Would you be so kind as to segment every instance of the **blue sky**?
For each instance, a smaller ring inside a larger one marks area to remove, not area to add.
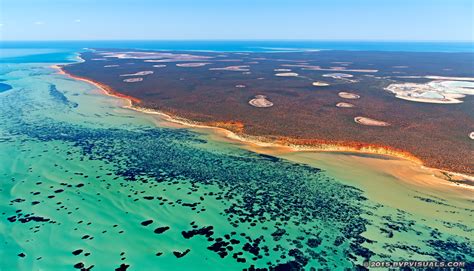
[[[189,39],[299,39],[312,40],[430,40],[474,40],[474,0],[468,0],[0,0],[0,39],[5,40],[67,40],[126,39],[172,39],[176,40]]]

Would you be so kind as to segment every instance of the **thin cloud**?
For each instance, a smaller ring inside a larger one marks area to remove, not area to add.
[[[36,25],[41,25],[46,24],[42,21],[37,21],[33,23]]]
[[[75,23],[80,23],[82,21],[79,19],[74,20]]]

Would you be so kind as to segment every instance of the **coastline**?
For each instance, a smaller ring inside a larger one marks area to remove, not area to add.
[[[102,69],[107,61],[89,61],[89,54],[82,55],[88,64],[73,64],[70,52],[57,58],[49,55],[18,58],[18,63],[7,65],[4,80],[14,88],[0,95],[2,118],[2,169],[5,181],[0,195],[5,203],[0,230],[5,261],[0,261],[0,268],[63,270],[82,268],[152,270],[159,267],[171,271],[194,269],[209,271],[255,269],[349,269],[362,267],[367,257],[372,261],[404,261],[412,259],[428,262],[443,259],[469,262],[474,221],[469,222],[474,212],[474,182],[465,182],[473,187],[464,187],[443,179],[443,174],[425,168],[418,161],[373,154],[325,151],[313,152],[310,147],[272,138],[276,134],[292,137],[338,139],[337,133],[311,137],[307,131],[326,131],[330,122],[304,122],[290,113],[272,123],[276,129],[252,128],[252,120],[258,121],[285,103],[270,95],[276,106],[271,109],[255,109],[245,103],[248,99],[238,100],[244,119],[225,114],[232,109],[228,103],[209,118],[192,113],[201,111],[191,103],[198,100],[180,98],[177,103],[162,103],[168,97],[159,95],[153,101],[133,90],[156,88],[159,93],[176,93],[177,98],[187,94],[165,84],[161,88],[158,80],[178,80],[166,70],[159,70],[137,85],[120,83],[122,70]],[[341,127],[341,143],[360,139],[353,133],[359,127],[338,126],[333,127]],[[403,143],[396,145],[373,137],[364,141],[411,150]],[[342,111],[348,122],[355,116],[368,116],[391,122],[379,115],[357,114]],[[277,123],[288,125],[287,118],[301,123],[302,130],[284,128]],[[137,103],[111,92],[101,84],[141,100]],[[198,76],[194,84],[210,87],[209,78]],[[223,86],[224,91],[248,91],[252,85],[247,82],[247,90]],[[266,143],[256,138],[241,133],[268,136]],[[212,109],[219,100],[211,96],[207,103]],[[146,70],[123,64],[129,72]],[[239,130],[238,122],[224,121],[240,119],[246,128]],[[377,128],[383,137],[391,128]],[[97,81],[78,79],[60,71],[68,73]],[[335,101],[327,100],[328,107],[335,106]],[[199,120],[210,125],[200,124],[191,120]],[[71,64],[63,65],[64,58]]]
[[[122,94],[105,85],[95,81],[89,79],[76,76],[66,72],[62,69],[61,65],[52,65],[51,68],[58,70],[59,74],[65,75],[71,78],[85,82],[86,82],[95,86],[101,90],[103,91],[103,93],[109,96],[113,97],[120,98],[126,101],[131,105],[128,106],[132,106],[133,102],[140,102],[140,100],[136,98]]]
[[[169,114],[165,112],[138,106],[133,103],[138,103],[142,100],[118,92],[108,86],[93,80],[73,75],[62,69],[62,65],[54,65],[49,66],[62,74],[74,79],[88,83],[100,89],[105,95],[118,98],[126,103],[122,107],[146,114],[158,115],[162,119],[185,128],[193,128],[210,130],[232,141],[240,143],[247,146],[249,150],[263,153],[261,148],[270,148],[277,149],[283,153],[310,152],[332,153],[383,156],[407,161],[414,164],[427,171],[432,175],[444,180],[454,186],[474,190],[474,185],[466,184],[465,182],[474,182],[474,176],[442,169],[428,167],[424,165],[423,161],[410,153],[409,152],[388,147],[352,142],[329,142],[322,140],[303,140],[279,137],[275,139],[268,137],[243,134],[238,134],[223,126],[227,123],[215,123],[215,125],[211,125],[194,121]]]

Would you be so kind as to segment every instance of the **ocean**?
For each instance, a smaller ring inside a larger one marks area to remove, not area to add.
[[[135,41],[0,41],[0,61],[4,62],[13,61],[46,61],[51,62],[63,60],[66,55],[72,51],[76,52],[84,50],[84,48],[114,48],[156,50],[208,51],[257,52],[270,52],[293,51],[316,50],[342,50],[365,51],[390,51],[413,52],[474,52],[474,43],[470,42],[386,42],[350,41],[171,41],[140,41]],[[28,55],[28,58],[17,58],[21,55]],[[41,56],[47,54],[47,57]],[[35,57],[33,55],[40,55]]]

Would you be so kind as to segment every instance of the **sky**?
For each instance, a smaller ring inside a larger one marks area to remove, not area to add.
[[[474,0],[0,0],[0,40],[197,40],[343,40],[408,41],[474,41]]]

